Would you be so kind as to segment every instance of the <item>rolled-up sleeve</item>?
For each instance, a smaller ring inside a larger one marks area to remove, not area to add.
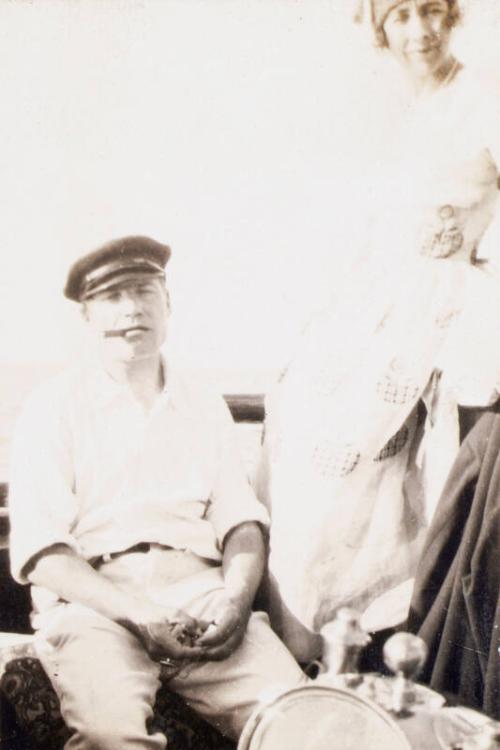
[[[73,488],[74,479],[70,430],[59,413],[57,405],[47,392],[38,392],[29,399],[17,423],[12,445],[9,478],[10,552],[12,576],[20,583],[26,583],[25,569],[28,562],[41,551],[56,544],[65,544],[78,552],[78,545],[71,532],[75,517],[77,504]]]
[[[215,411],[216,445],[217,443],[215,481],[211,498],[211,503],[207,517],[214,529],[219,547],[221,550],[227,533],[243,523],[251,521],[256,522],[266,529],[269,525],[269,516],[264,506],[257,498],[251,486],[240,456],[236,428],[228,408],[223,399],[219,398],[216,402]]]

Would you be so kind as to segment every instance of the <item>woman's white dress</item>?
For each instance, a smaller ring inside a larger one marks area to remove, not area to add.
[[[370,229],[369,251],[331,307],[318,316],[302,335],[296,353],[267,402],[265,454],[267,468],[263,491],[272,513],[270,549],[271,604],[275,625],[299,658],[308,651],[301,646],[300,630],[317,631],[345,604],[363,611],[380,595],[413,575],[428,521],[458,446],[457,404],[485,406],[496,400],[500,375],[500,282],[494,267],[481,259],[481,240],[496,210],[498,172],[493,154],[500,130],[494,103],[487,101],[464,70],[448,86],[413,104],[404,115],[377,176],[371,204],[377,219]],[[417,403],[423,398],[428,414],[425,435],[417,451]]]

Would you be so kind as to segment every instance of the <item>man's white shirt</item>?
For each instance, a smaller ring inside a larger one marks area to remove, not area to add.
[[[220,562],[224,538],[230,530],[247,521],[255,521],[265,526],[269,523],[267,511],[257,499],[249,483],[238,452],[234,423],[222,397],[193,385],[189,380],[168,368],[164,388],[151,411],[146,413],[125,388],[116,383],[105,371],[73,368],[37,388],[28,400],[18,421],[12,448],[9,495],[11,526],[10,552],[13,575],[19,582],[27,582],[23,570],[33,556],[55,544],[66,544],[87,560],[109,553],[124,550],[140,542],[150,542],[188,550],[201,557]]]

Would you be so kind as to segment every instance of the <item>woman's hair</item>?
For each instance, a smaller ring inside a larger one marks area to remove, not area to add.
[[[389,11],[381,15],[379,7],[380,0],[372,0],[372,22],[374,30],[376,47],[385,48],[388,46],[387,39],[383,27],[388,14],[398,3],[395,2],[389,6]],[[446,0],[448,5],[448,13],[447,22],[448,28],[452,28],[457,25],[460,20],[462,15],[458,0]],[[384,4],[389,5],[389,3]]]

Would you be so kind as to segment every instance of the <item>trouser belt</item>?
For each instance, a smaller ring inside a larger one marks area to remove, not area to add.
[[[121,556],[134,553],[148,553],[154,544],[147,542],[141,542],[123,550],[103,554],[93,559],[92,564],[94,568],[97,568],[104,563],[108,562]],[[165,544],[164,549],[172,549]],[[161,546],[156,544],[153,546]]]

